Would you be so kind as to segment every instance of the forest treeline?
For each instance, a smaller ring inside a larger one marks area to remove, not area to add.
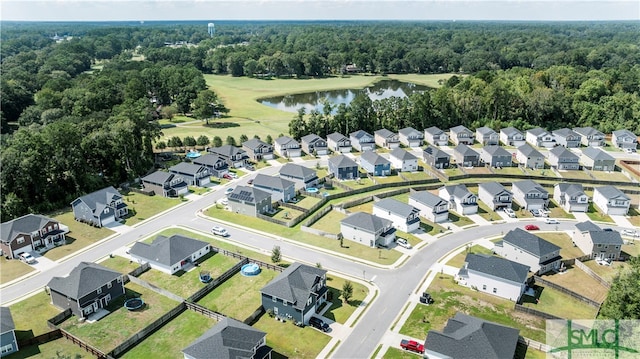
[[[640,26],[636,23],[412,23],[408,22],[250,23],[218,24],[216,36],[209,38],[205,24],[106,25],[102,24],[3,24],[0,46],[2,140],[0,182],[2,221],[29,212],[44,212],[65,206],[76,196],[107,185],[115,185],[145,173],[153,162],[153,144],[161,135],[158,119],[189,112],[202,120],[227,112],[215,93],[206,89],[203,73],[264,77],[317,77],[341,75],[349,64],[371,74],[456,72],[441,88],[402,99],[394,98],[372,102],[363,95],[331,112],[299,114],[292,119],[290,135],[298,138],[308,133],[323,135],[335,131],[346,133],[359,129],[370,131],[384,127],[394,131],[409,125],[421,130],[434,124],[444,129],[460,124],[473,128],[485,125],[498,129],[509,124],[524,130],[538,125],[549,129],[590,125],[607,133],[623,127],[640,134],[640,102],[638,98],[640,79]],[[52,38],[56,35],[73,37],[56,43]],[[167,47],[181,41],[194,46]]]

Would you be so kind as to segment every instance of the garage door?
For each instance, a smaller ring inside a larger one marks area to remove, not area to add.
[[[115,222],[115,216],[109,216],[101,219],[102,226],[104,226],[111,223]]]
[[[210,183],[210,177],[204,177],[199,180],[200,184],[200,186],[202,186],[206,185]]]
[[[26,246],[15,250],[13,250],[13,254],[14,258],[17,258],[20,253],[29,252],[33,251],[31,250],[33,249],[29,246]]]

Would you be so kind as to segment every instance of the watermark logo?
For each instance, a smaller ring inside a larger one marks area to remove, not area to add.
[[[572,359],[593,358],[636,358],[640,356],[640,321],[636,320],[546,320],[546,343],[549,347],[548,357]]]

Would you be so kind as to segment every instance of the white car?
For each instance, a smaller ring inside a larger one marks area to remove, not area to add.
[[[227,198],[223,198],[219,200],[219,202],[220,204],[225,206],[228,205],[228,200]]]
[[[214,226],[212,229],[212,233],[215,235],[216,235],[224,237],[228,237],[229,235],[228,231],[222,227],[218,226]]]
[[[607,266],[611,266],[611,263],[610,259],[608,259],[596,258],[596,260],[597,264]]]
[[[514,218],[516,217],[516,215],[513,209],[509,208],[504,208],[504,212],[509,216],[507,217]]]
[[[397,238],[396,241],[397,245],[407,249],[411,249],[412,247],[410,243],[404,238]]]
[[[640,233],[637,232],[633,230],[629,229],[625,229],[621,231],[621,234],[624,235],[632,237],[640,237]]]
[[[632,153],[635,153],[636,151],[636,149],[634,148],[627,148],[626,147],[625,152],[630,154]]]
[[[545,218],[545,223],[548,224],[559,224],[559,221],[557,219],[553,218]]]
[[[19,259],[24,262],[28,264],[33,264],[37,261],[36,260],[31,254],[27,252],[22,252],[24,253],[19,254]]]
[[[231,194],[234,190],[234,188],[232,187],[230,187],[225,190],[225,195],[227,195]]]

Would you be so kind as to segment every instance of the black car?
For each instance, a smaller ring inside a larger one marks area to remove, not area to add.
[[[329,329],[329,325],[324,322],[324,321],[320,319],[315,317],[311,317],[309,320],[309,325],[315,328],[324,332],[328,332],[330,328]]]
[[[426,292],[424,292],[419,299],[420,303],[426,304],[428,305],[433,303],[434,301],[430,294]]]

